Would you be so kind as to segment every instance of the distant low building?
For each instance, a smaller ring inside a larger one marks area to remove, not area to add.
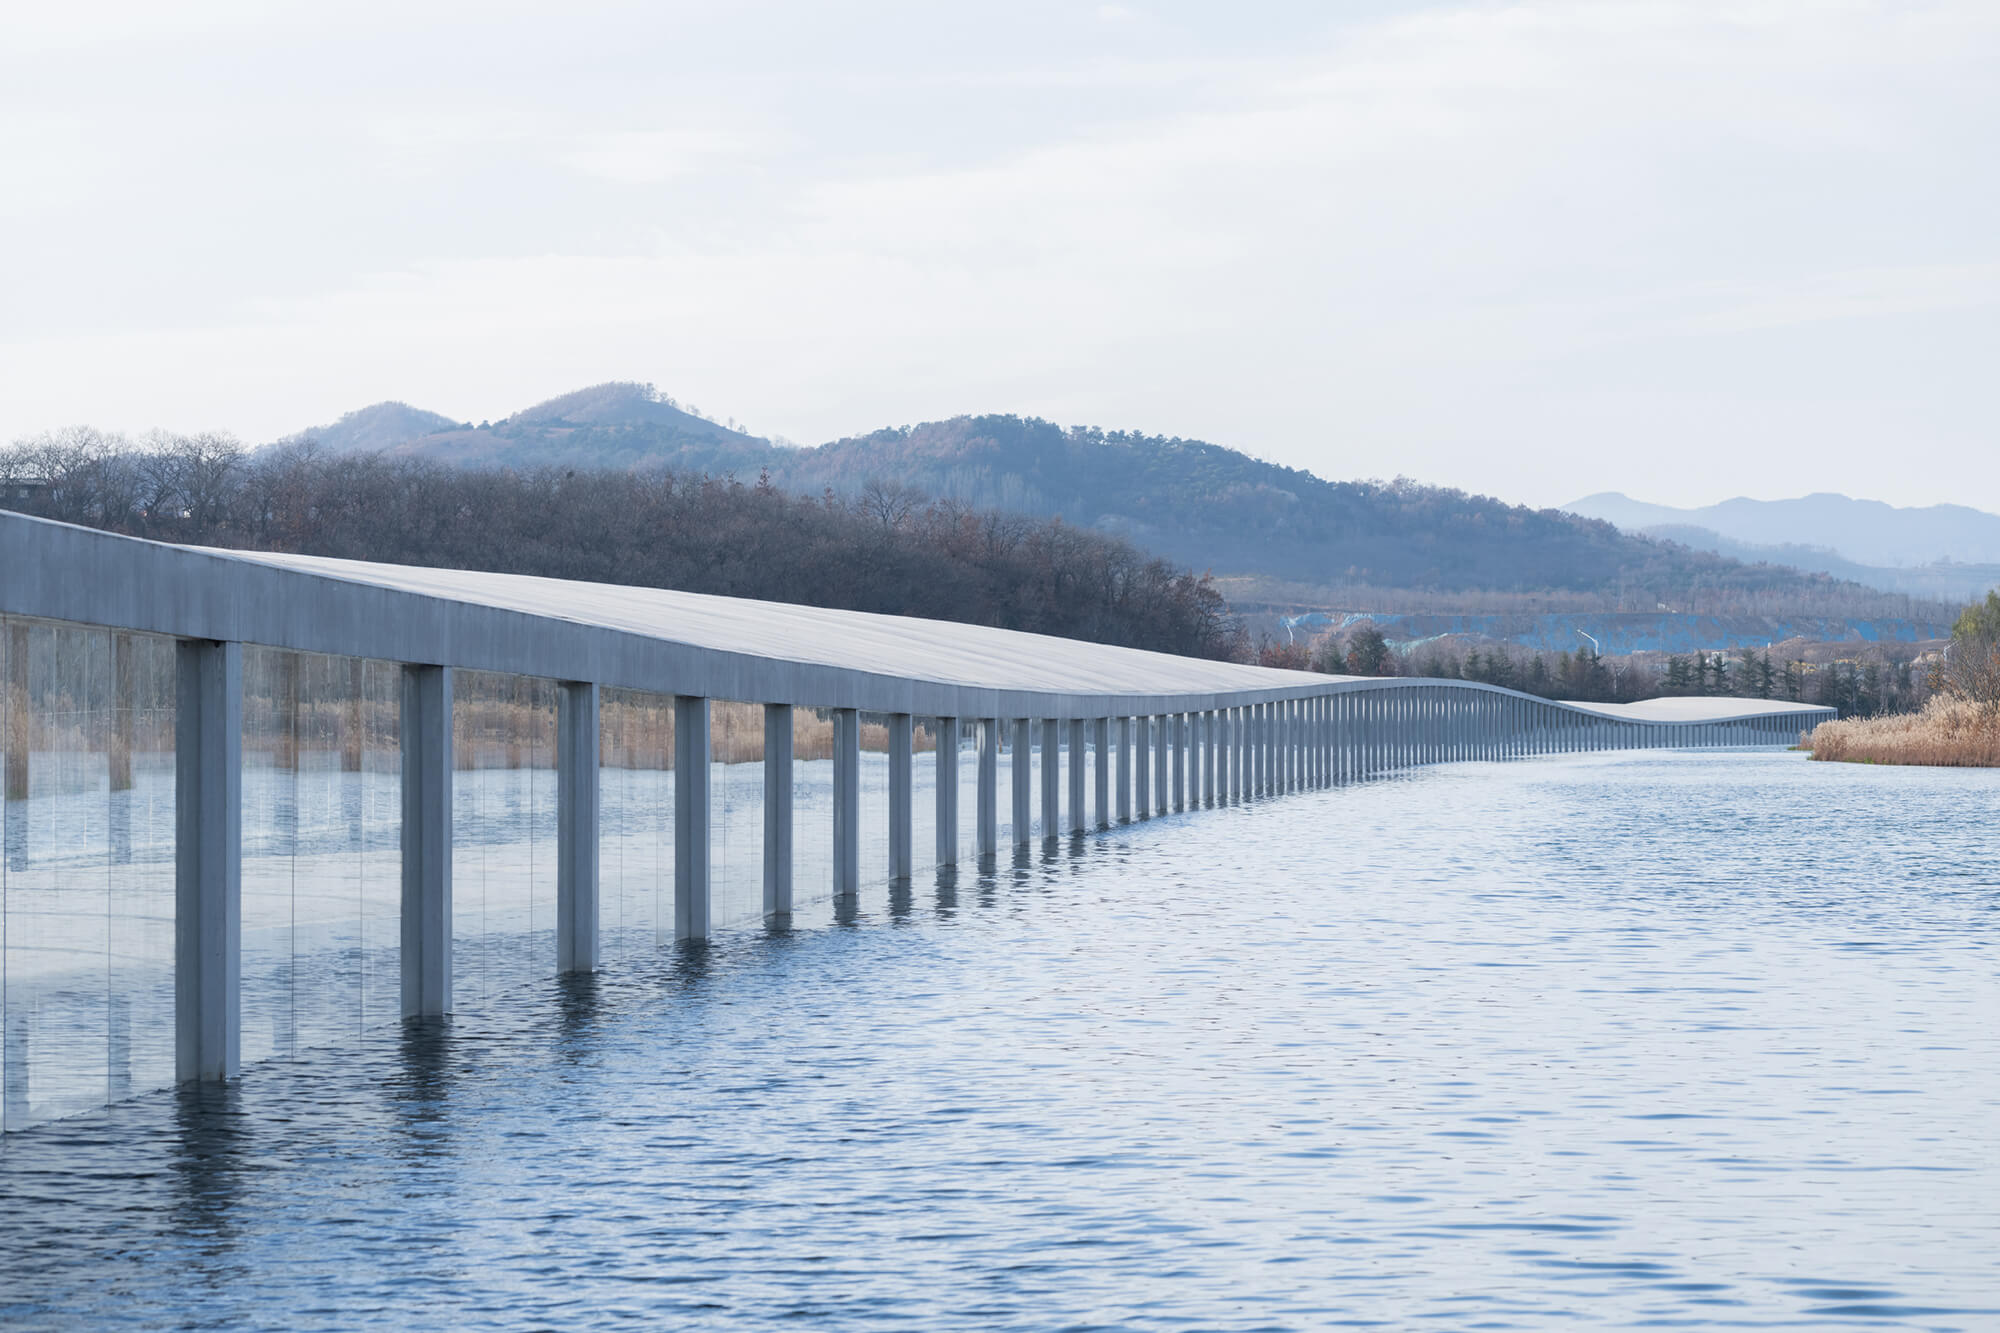
[[[48,491],[50,485],[46,480],[33,478],[11,478],[0,482],[0,505],[9,508],[20,508],[32,505]]]

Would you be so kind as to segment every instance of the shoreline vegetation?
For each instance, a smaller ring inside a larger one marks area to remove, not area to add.
[[[1941,694],[1930,699],[1921,712],[1825,722],[1810,733],[1803,745],[1817,761],[1929,766],[2000,767],[2000,708]]]

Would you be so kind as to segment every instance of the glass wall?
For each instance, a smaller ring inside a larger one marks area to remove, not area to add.
[[[764,709],[761,704],[717,700],[710,703],[711,738],[710,805],[711,829],[711,927],[717,929],[761,924],[763,917],[763,782]]]
[[[453,1012],[464,1019],[490,1012],[507,992],[555,974],[556,841],[555,686],[540,678],[460,670],[454,679],[453,894]]]
[[[174,646],[166,639],[0,617],[0,938],[0,1125],[11,1131],[173,1081],[174,763],[173,746]]]
[[[600,699],[600,960],[607,969],[636,962],[673,939],[674,797],[673,785],[674,721],[672,696],[608,689]]]
[[[241,1059],[244,1065],[355,1037],[399,1017],[400,847],[400,668],[393,664],[247,646],[244,651],[242,805]]]

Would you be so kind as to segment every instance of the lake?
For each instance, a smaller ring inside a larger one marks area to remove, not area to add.
[[[636,954],[595,978],[514,986],[442,1028],[373,1027],[359,1039],[256,1065],[226,1089],[150,1093],[0,1141],[0,1321],[40,1327],[709,1326],[1248,1329],[1363,1325],[1542,1329],[1562,1324],[1966,1328],[2000,1325],[2000,867],[2000,773],[1815,765],[1792,753],[1587,754],[1439,768],[1351,787],[1154,820],[871,895],[842,920],[824,903],[783,933],[751,928]]]

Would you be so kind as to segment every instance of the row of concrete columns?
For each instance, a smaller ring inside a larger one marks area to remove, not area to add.
[[[1648,726],[1583,713],[1520,696],[1452,687],[1405,685],[1256,703],[1201,712],[1099,717],[936,719],[936,862],[947,867],[958,862],[960,726],[971,726],[977,750],[975,855],[985,859],[999,852],[998,762],[1004,739],[1012,750],[1011,822],[1017,846],[1035,837],[1031,750],[1041,727],[1040,829],[1050,837],[1205,806],[1355,781],[1419,764],[1613,747],[1784,742],[1795,725],[1773,718],[1734,724]],[[185,640],[178,647],[176,984],[178,1073],[182,1079],[225,1079],[237,1070],[240,975],[242,652],[240,644]],[[435,666],[405,666],[402,683],[402,1009],[408,1017],[443,1015],[452,1009],[452,670]],[[557,965],[562,972],[591,972],[598,963],[599,686],[565,681],[558,689]],[[676,938],[702,940],[710,931],[710,707],[703,697],[675,696],[674,919]],[[777,920],[793,911],[793,707],[774,703],[765,708],[763,910]],[[833,709],[833,895],[851,900],[860,885],[860,714]],[[889,718],[889,872],[906,879],[913,870],[914,717]]]

